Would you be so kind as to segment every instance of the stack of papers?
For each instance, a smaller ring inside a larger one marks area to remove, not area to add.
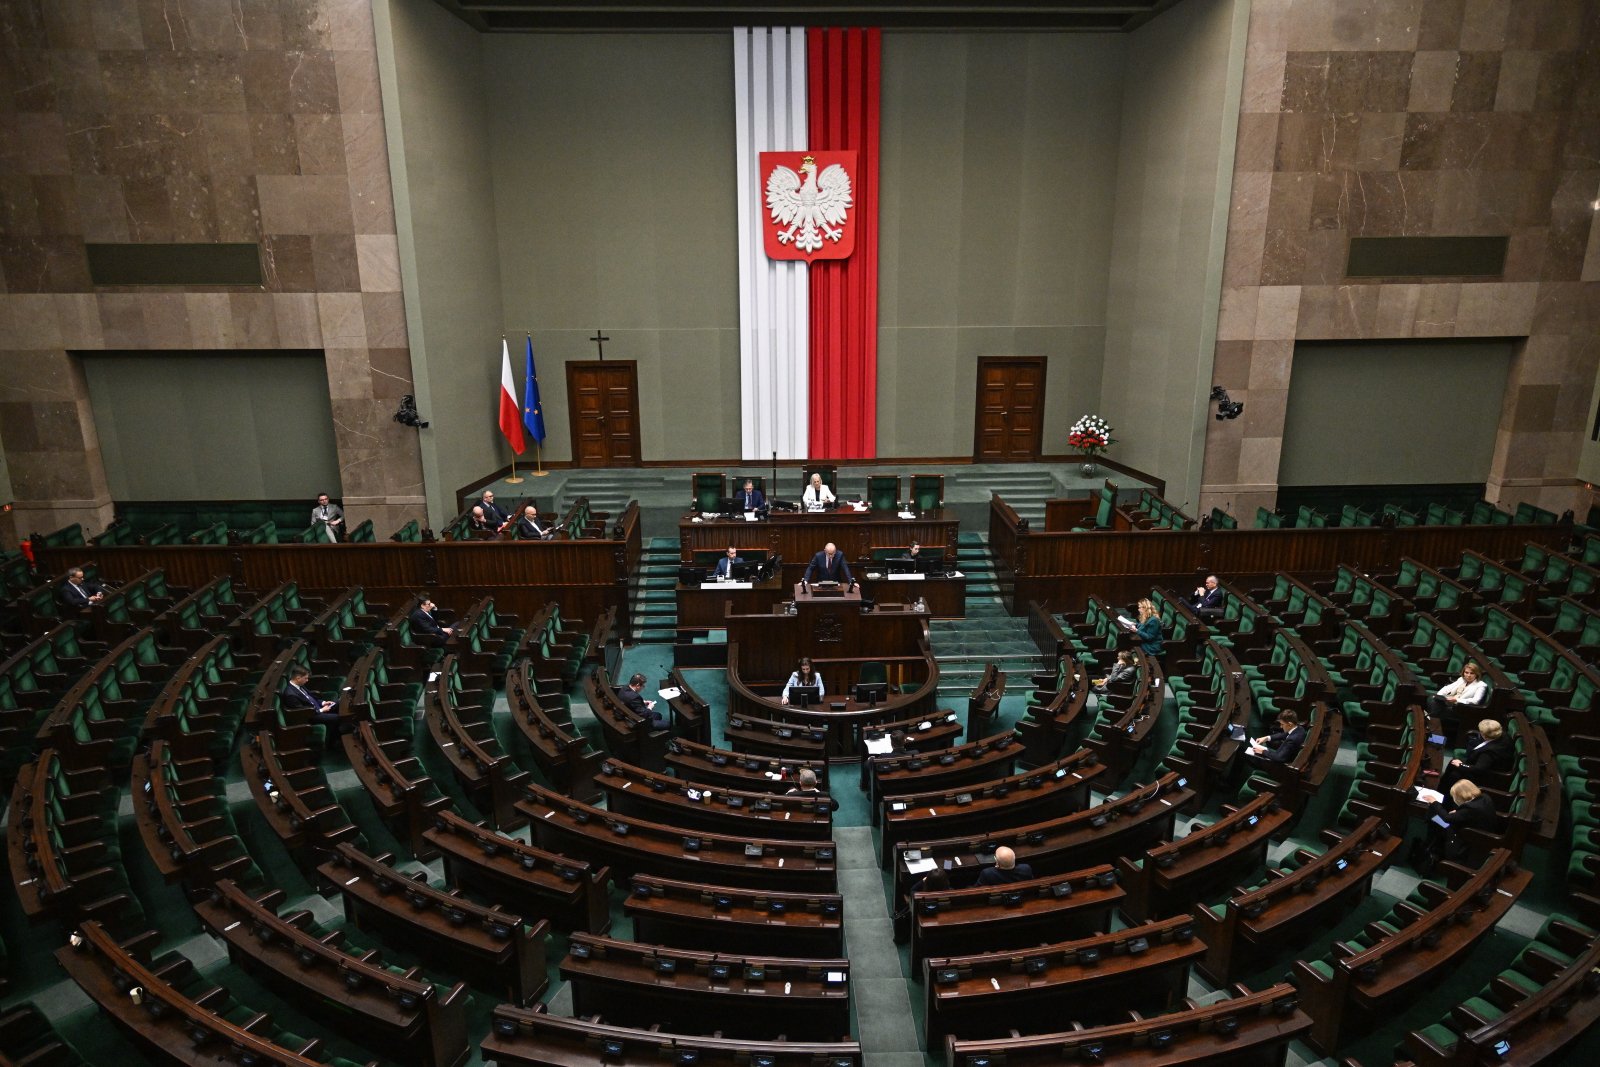
[[[866,751],[871,755],[888,754],[892,749],[893,743],[891,738],[887,735],[866,740],[865,745]]]
[[[936,861],[932,859],[922,859],[912,860],[908,859],[905,865],[908,873],[914,875],[925,873],[934,869],[937,865]]]
[[[1442,802],[1444,799],[1444,794],[1436,790],[1418,786],[1415,791],[1418,800],[1424,803],[1431,803]]]
[[[669,702],[677,698],[682,695],[682,690],[677,687],[670,687],[658,691],[658,695],[661,699]]]

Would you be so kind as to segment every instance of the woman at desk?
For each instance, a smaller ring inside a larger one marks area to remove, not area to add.
[[[801,657],[797,671],[793,672],[784,687],[780,702],[784,705],[790,705],[790,690],[797,687],[814,688],[819,699],[825,695],[824,685],[820,675],[814,670],[810,657]]]
[[[836,501],[835,495],[828,486],[824,483],[820,474],[813,473],[809,484],[805,490],[802,502],[806,511],[821,511],[825,505],[833,505]]]

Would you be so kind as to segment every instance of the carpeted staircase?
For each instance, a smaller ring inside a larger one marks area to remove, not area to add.
[[[630,605],[633,621],[633,640],[641,642],[673,642],[677,623],[675,590],[680,561],[680,546],[674,538],[652,538],[643,547],[640,568],[632,583]]]
[[[987,663],[993,662],[1008,674],[1008,684],[1016,686],[1018,699],[1029,676],[1045,665],[1027,629],[1026,619],[1009,616],[1002,604],[994,560],[987,544],[987,534],[965,531],[960,536],[957,552],[957,566],[967,577],[966,618],[933,620],[930,626],[930,646],[940,665],[940,706],[960,708],[977,683]]]

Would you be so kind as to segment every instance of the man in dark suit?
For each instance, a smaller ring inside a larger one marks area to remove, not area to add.
[[[1227,593],[1219,587],[1217,576],[1211,575],[1205,579],[1204,583],[1195,590],[1190,603],[1198,616],[1207,621],[1213,621],[1222,617],[1225,611]]]
[[[83,568],[74,568],[68,572],[67,580],[59,588],[57,598],[64,607],[86,614],[93,605],[102,602],[104,598],[104,589],[99,582],[86,578]]]
[[[1446,764],[1437,787],[1440,792],[1448,793],[1456,782],[1465,779],[1474,781],[1487,780],[1489,775],[1510,770],[1514,756],[1514,745],[1510,738],[1506,737],[1500,724],[1493,719],[1483,719],[1478,724],[1479,741]]]
[[[1241,764],[1247,772],[1252,765],[1259,766],[1272,763],[1285,764],[1293,761],[1303,746],[1307,736],[1307,729],[1299,723],[1297,713],[1292,709],[1284,709],[1278,716],[1275,729],[1265,736],[1252,739],[1247,747]]]
[[[803,576],[803,582],[808,584],[814,581],[829,581],[854,584],[854,580],[848,565],[834,543],[826,543],[824,550],[814,555]]]
[[[467,527],[469,532],[486,536],[495,534],[498,530],[498,522],[487,514],[481,505],[474,505],[469,513]]]
[[[429,597],[424,597],[416,610],[411,613],[410,620],[414,637],[418,643],[436,647],[443,646],[455,632],[454,628],[442,625],[437,616],[435,603]]]
[[[645,675],[636,672],[631,676],[627,685],[616,691],[617,698],[639,722],[648,722],[651,728],[665,728],[667,724],[664,716],[655,710],[656,701],[643,699],[642,693],[646,680]]]
[[[1019,863],[1013,848],[1001,846],[995,850],[995,864],[984,869],[978,876],[976,884],[982,886],[1002,885],[1031,879],[1034,875],[1028,863]]]
[[[734,564],[746,562],[739,554],[736,546],[729,546],[724,557],[719,559],[714,570],[714,578],[732,578],[732,568]]]
[[[764,493],[756,488],[752,479],[746,479],[742,490],[735,498],[736,502],[741,510],[747,512],[757,511],[765,508],[766,504]]]
[[[547,540],[554,534],[552,528],[546,524],[539,521],[537,507],[528,504],[516,526],[516,533],[518,538],[526,540]]]
[[[510,518],[506,512],[494,503],[494,493],[486,488],[483,493],[478,506],[482,508],[486,517],[497,531],[502,530],[509,524]]]
[[[303,709],[308,712],[312,722],[332,728],[337,735],[339,731],[340,720],[336,702],[319,698],[309,690],[310,672],[304,665],[296,663],[288,670],[289,678],[279,694],[281,707],[287,712]]]

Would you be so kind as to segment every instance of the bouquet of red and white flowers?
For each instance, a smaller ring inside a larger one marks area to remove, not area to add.
[[[1071,428],[1068,439],[1068,446],[1078,450],[1086,456],[1093,457],[1103,454],[1116,441],[1111,435],[1113,430],[1104,419],[1096,415],[1084,415]]]

